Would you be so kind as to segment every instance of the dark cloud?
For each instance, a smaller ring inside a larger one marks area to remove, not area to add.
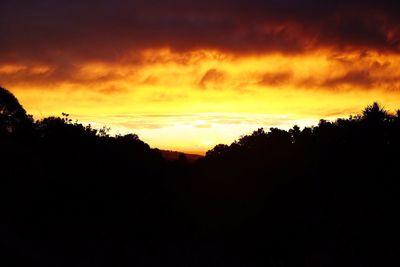
[[[269,86],[276,86],[284,84],[286,84],[291,81],[292,77],[292,73],[290,72],[279,72],[275,73],[265,73],[259,83],[260,85]]]
[[[127,88],[119,86],[106,86],[108,87],[101,88],[99,91],[99,92],[104,94],[107,95],[111,95],[123,93],[127,91]]]
[[[3,83],[16,85],[21,84],[33,84],[41,86],[58,85],[56,84],[67,82],[73,84],[83,84],[88,86],[96,84],[103,83],[117,79],[121,79],[122,76],[111,71],[102,75],[90,76],[80,74],[80,67],[70,63],[64,64],[60,62],[59,64],[55,64],[49,68],[45,68],[42,70],[35,68],[35,66],[26,66],[12,73],[0,73],[0,78]],[[110,90],[106,89],[107,92],[115,91],[115,89]]]
[[[367,71],[350,71],[341,76],[325,80],[321,85],[324,87],[333,88],[344,85],[348,85],[367,88],[372,88],[372,87],[377,81],[377,79],[372,77],[370,73]]]
[[[329,47],[336,50],[349,49],[373,49],[382,52],[400,52],[400,2],[392,0],[371,1],[349,0],[328,1],[305,0],[301,1],[293,0],[216,0],[188,1],[180,0],[146,1],[110,0],[91,1],[87,0],[38,0],[3,0],[0,6],[0,28],[1,44],[0,57],[3,62],[37,62],[57,64],[61,61],[68,64],[78,61],[111,61],[120,60],[128,51],[133,52],[148,48],[168,47],[177,51],[207,48],[216,49],[234,53],[248,53],[271,52],[298,53],[320,47]]]
[[[214,84],[223,81],[225,74],[222,72],[216,69],[209,69],[204,75],[200,81],[199,84],[202,88],[207,88],[207,85],[212,84]]]
[[[323,110],[320,111],[323,118],[331,117],[335,117],[336,118],[341,117],[345,115],[352,114],[357,114],[359,113],[359,109],[355,108],[348,108],[346,109],[339,109]]]
[[[312,77],[307,78],[303,80],[297,81],[294,83],[300,88],[322,88],[330,90],[334,90],[347,88],[362,88],[366,90],[371,90],[379,88],[386,90],[392,90],[400,85],[400,78],[398,75],[389,73],[375,73],[370,69],[366,68],[363,70],[349,70],[343,74],[338,76],[332,77],[325,77],[319,80]]]

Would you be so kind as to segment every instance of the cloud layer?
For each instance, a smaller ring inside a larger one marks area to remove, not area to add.
[[[292,53],[301,53],[311,49],[328,48],[335,50],[371,49],[382,52],[400,52],[400,2],[392,0],[371,1],[349,0],[345,1],[283,0],[270,1],[256,0],[210,0],[196,1],[174,0],[153,1],[103,0],[98,1],[80,0],[59,0],[23,1],[3,0],[0,9],[0,35],[2,39],[0,58],[4,61],[15,61],[66,64],[72,61],[109,61],[120,60],[128,54],[140,50],[167,47],[175,51],[183,51],[205,49],[215,49],[220,51],[236,53],[261,53],[269,52]]]

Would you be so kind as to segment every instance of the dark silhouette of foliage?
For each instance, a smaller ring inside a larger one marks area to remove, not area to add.
[[[376,103],[369,106],[359,115],[333,121],[321,120],[317,126],[300,129],[297,125],[288,131],[272,128],[267,131],[261,128],[229,145],[217,145],[203,158],[191,163],[183,153],[174,160],[164,160],[159,150],[151,148],[136,135],[110,136],[106,127],[99,130],[72,121],[67,113],[34,122],[10,92],[0,89],[0,145],[0,263],[4,266],[395,266],[399,264],[400,184],[399,175],[400,153],[400,115],[390,113]]]
[[[386,110],[385,110],[376,102],[373,103],[373,104],[366,107],[363,111],[363,115],[362,117],[363,119],[368,121],[377,123],[378,122],[382,122],[387,119],[390,119],[391,117]]]
[[[26,119],[27,117],[26,112],[23,107],[19,104],[18,100],[16,99],[14,95],[5,89],[0,87],[0,114],[9,118],[18,119]]]
[[[25,110],[19,103],[15,96],[11,93],[5,89],[0,87],[0,135],[8,134],[13,132],[24,131],[28,131],[27,127],[31,126],[32,120],[31,116],[27,115]]]

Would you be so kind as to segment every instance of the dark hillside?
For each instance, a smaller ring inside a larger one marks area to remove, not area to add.
[[[2,266],[341,266],[398,266],[400,227],[400,113],[390,114],[375,103],[367,108],[358,116],[331,122],[321,120],[317,126],[303,129],[295,126],[288,131],[273,128],[268,131],[259,129],[229,145],[219,145],[207,152],[206,156],[193,162],[182,156],[172,161],[164,159],[161,151],[152,149],[134,134],[112,137],[104,130],[98,130],[71,121],[67,115],[35,121],[25,111],[12,94],[0,87],[0,262]]]

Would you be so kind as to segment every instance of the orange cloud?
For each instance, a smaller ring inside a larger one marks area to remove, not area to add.
[[[211,50],[203,50],[184,52],[175,52],[168,49],[144,51],[130,59],[128,54],[121,63],[91,63],[76,65],[56,75],[51,66],[15,65],[0,65],[0,77],[6,87],[14,92],[28,111],[37,118],[68,112],[73,118],[99,126],[106,125],[113,127],[115,133],[132,131],[137,133],[152,145],[194,151],[205,151],[208,147],[197,145],[231,141],[236,137],[260,127],[288,127],[293,124],[308,125],[323,117],[329,119],[356,113],[372,101],[379,101],[391,110],[400,106],[399,99],[400,56],[393,54],[383,54],[371,51],[359,53],[353,52],[339,53],[328,50],[321,50],[295,55],[279,54],[237,55]]]

